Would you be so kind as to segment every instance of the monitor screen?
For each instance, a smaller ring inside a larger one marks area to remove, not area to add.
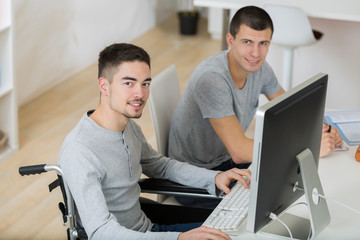
[[[304,191],[294,191],[294,184],[297,183],[303,188],[300,167],[296,156],[306,149],[308,149],[312,152],[315,163],[317,169],[320,149],[328,76],[325,74],[320,73],[315,76],[290,90],[259,108],[256,114],[256,118],[252,172],[247,228],[248,231],[256,233],[271,221],[270,213],[279,214],[285,210],[299,198],[304,195]]]

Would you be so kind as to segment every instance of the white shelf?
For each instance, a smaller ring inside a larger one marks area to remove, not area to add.
[[[9,24],[1,26],[0,27],[0,34],[7,31],[11,28],[11,25]]]
[[[13,74],[13,42],[12,13],[11,0],[0,0],[0,114],[0,129],[8,134],[8,140],[6,145],[0,153],[0,162],[6,159],[16,152],[18,148],[18,108],[16,100],[16,92]]]
[[[11,93],[12,89],[13,88],[8,86],[4,87],[0,86],[0,102],[2,97],[7,95],[7,94]]]
[[[0,153],[0,159],[3,160],[1,159],[6,159],[8,158],[15,153],[17,149],[11,147],[7,144]]]

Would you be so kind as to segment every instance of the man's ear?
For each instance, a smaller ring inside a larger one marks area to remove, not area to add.
[[[104,94],[106,96],[108,95],[109,89],[109,85],[110,85],[108,81],[108,80],[103,77],[102,77],[98,79],[98,83],[101,94]]]
[[[228,33],[226,36],[226,40],[229,47],[232,48],[234,40],[234,38],[231,33]]]

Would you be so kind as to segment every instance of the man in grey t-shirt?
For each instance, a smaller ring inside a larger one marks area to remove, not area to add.
[[[273,27],[270,16],[263,10],[257,7],[246,7],[239,10],[234,16],[230,25],[230,32],[226,37],[230,50],[222,52],[203,61],[196,69],[189,80],[187,87],[174,113],[169,140],[169,156],[175,157],[180,160],[187,161],[193,164],[211,169],[222,167],[227,164],[234,165],[246,163],[250,163],[252,159],[253,140],[246,137],[244,133],[253,119],[258,103],[259,94],[265,94],[270,101],[284,92],[277,80],[271,68],[265,60],[272,37]]]
[[[273,25],[271,18],[263,9],[253,6],[248,6],[237,11],[230,24],[230,32],[226,37],[230,50],[222,52],[203,61],[196,69],[190,79],[183,95],[174,113],[169,139],[168,155],[177,159],[189,162],[195,165],[212,169],[224,170],[234,167],[247,167],[252,160],[253,146],[253,140],[246,137],[244,133],[252,121],[257,107],[260,94],[264,94],[269,101],[284,93],[269,65],[265,60],[272,39]],[[320,156],[324,156],[330,153],[335,146],[342,144],[342,140],[335,127],[328,133],[329,127],[324,127]]]

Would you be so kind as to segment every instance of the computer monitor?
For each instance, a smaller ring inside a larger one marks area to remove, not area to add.
[[[331,220],[325,200],[320,199],[317,204],[313,199],[312,192],[315,188],[319,193],[323,193],[317,170],[319,157],[328,77],[326,74],[319,73],[310,79],[291,89],[277,98],[264,105],[257,110],[256,117],[250,196],[247,224],[247,230],[255,233],[259,231],[263,232],[265,227],[274,234],[289,236],[287,229],[270,219],[270,212],[279,215],[284,212],[298,199],[305,194],[310,212],[310,219],[304,219],[287,215],[284,223],[290,226],[301,228],[297,230],[289,228],[295,238],[303,238],[307,239],[310,227],[313,236],[323,229]],[[308,227],[300,226],[305,223]],[[300,188],[294,188],[295,184]],[[267,226],[271,223],[273,227]]]

